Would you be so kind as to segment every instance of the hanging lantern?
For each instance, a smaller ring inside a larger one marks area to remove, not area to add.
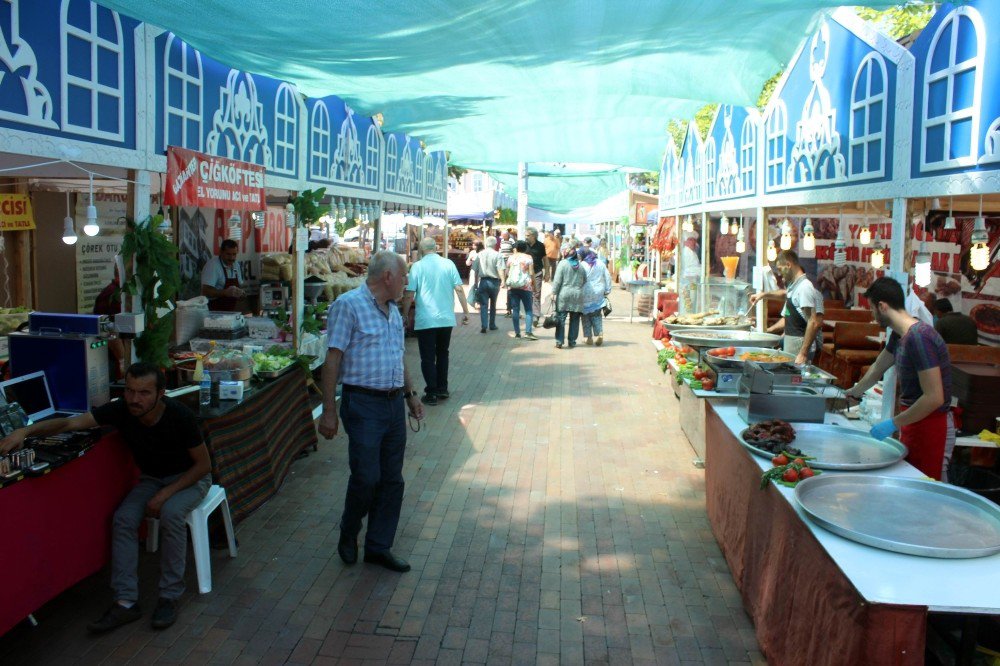
[[[729,218],[723,212],[720,222],[720,235],[728,235],[730,232],[730,227]]]
[[[792,246],[791,223],[786,217],[781,224],[780,246],[782,250],[790,250]]]
[[[882,248],[878,246],[876,246],[873,251],[870,258],[871,265],[875,270],[881,269],[884,265],[884,254]]]
[[[806,218],[803,228],[803,240],[802,245],[804,251],[811,252],[815,250],[815,242],[814,227],[810,218]]]
[[[295,213],[295,209],[293,203],[290,202],[285,205],[285,226],[288,228],[294,228],[296,224]]]
[[[772,238],[769,242],[768,247],[766,252],[767,260],[770,262],[775,262],[777,258],[777,249]]]
[[[930,284],[932,275],[931,270],[931,259],[930,255],[927,251],[925,242],[921,240],[919,251],[915,259],[914,266],[914,278],[916,286],[926,287]]]
[[[980,211],[980,215],[975,218],[973,230],[970,240],[972,245],[970,252],[970,265],[973,270],[980,271],[986,270],[989,266],[990,253],[988,244],[989,240],[985,224],[985,220]]]

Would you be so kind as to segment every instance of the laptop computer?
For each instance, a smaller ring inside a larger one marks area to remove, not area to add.
[[[44,371],[38,371],[0,382],[0,389],[8,403],[18,402],[32,423],[53,418],[65,418],[77,415],[81,412],[60,411],[55,408]]]

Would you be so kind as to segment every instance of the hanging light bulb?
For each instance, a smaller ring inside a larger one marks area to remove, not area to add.
[[[70,245],[75,244],[78,238],[75,231],[73,219],[71,215],[69,191],[66,194],[66,202],[67,214],[64,220],[64,227],[62,239],[65,244]]]
[[[730,226],[729,219],[723,211],[720,223],[720,235],[728,235],[730,232]]]
[[[689,214],[684,220],[682,226],[682,231],[688,233],[694,232],[694,226],[692,218]]]
[[[884,265],[884,254],[882,249],[880,246],[876,246],[873,251],[870,258],[871,266],[875,269],[881,269]]]
[[[953,215],[953,198],[949,196],[949,211],[948,215],[945,220],[944,226],[944,230],[956,230],[956,221]]]
[[[865,246],[871,243],[872,236],[868,221],[867,212],[867,208],[866,206],[865,218],[862,226],[859,231],[859,241],[861,245]]]
[[[242,240],[242,219],[240,214],[234,211],[228,220],[228,238],[232,240]]]
[[[780,246],[782,250],[790,250],[792,245],[791,224],[788,218],[786,216],[781,224]]]
[[[810,252],[815,251],[815,241],[814,228],[811,219],[807,217],[803,227],[803,240],[802,244],[803,250]]]
[[[846,242],[845,231],[843,226],[842,211],[838,214],[838,235],[834,245],[834,266],[842,266],[846,265]]]
[[[766,253],[767,259],[770,262],[775,262],[777,258],[777,247],[776,247],[773,239],[770,239]]]
[[[266,221],[264,211],[255,211],[252,215],[254,226],[255,229],[264,229]]]
[[[741,254],[746,251],[746,247],[744,230],[742,216],[740,222],[736,235],[736,249],[737,253]]]
[[[914,264],[914,278],[916,286],[926,287],[930,284],[932,275],[931,272],[931,259],[930,255],[927,251],[925,241],[921,241],[919,249]]]
[[[100,230],[97,220],[97,212],[93,200],[93,176],[91,173],[90,178],[90,193],[89,204],[86,211],[87,222],[83,228],[84,233],[88,236],[94,236],[98,234]]]
[[[970,265],[973,270],[980,271],[986,270],[989,266],[990,253],[988,244],[989,238],[985,223],[985,219],[982,213],[982,195],[980,195],[979,210],[979,214],[975,219],[970,241],[972,245],[970,252]]]
[[[285,226],[288,228],[294,228],[296,224],[295,212],[295,208],[293,203],[290,200],[285,207]]]

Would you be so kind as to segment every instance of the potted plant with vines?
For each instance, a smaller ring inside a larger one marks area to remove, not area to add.
[[[168,346],[174,327],[174,312],[173,307],[181,282],[177,247],[159,229],[164,217],[160,215],[155,215],[138,222],[126,218],[126,228],[121,251],[126,268],[127,275],[119,291],[139,299],[145,316],[144,331],[135,339],[135,351],[139,359],[165,368],[169,365]]]

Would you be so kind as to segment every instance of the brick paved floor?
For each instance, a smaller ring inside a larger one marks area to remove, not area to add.
[[[214,592],[197,596],[192,563],[178,624],[160,633],[148,628],[148,614],[155,600],[156,556],[143,555],[143,594],[147,613],[143,620],[96,639],[83,628],[108,604],[107,571],[90,578],[39,611],[37,630],[22,625],[0,640],[0,662],[5,664],[230,663],[509,663],[520,664],[763,663],[750,623],[706,520],[703,473],[692,465],[694,454],[678,426],[677,403],[656,366],[647,325],[626,323],[630,296],[616,289],[604,347],[555,350],[550,331],[537,343],[510,339],[511,320],[500,319],[500,331],[481,336],[478,324],[456,329],[452,345],[451,400],[431,408],[420,433],[410,435],[405,469],[406,497],[395,552],[411,561],[414,570],[401,576],[368,565],[344,566],[335,553],[347,471],[345,438],[342,434],[296,464],[278,496],[239,526],[240,556],[231,561],[223,551],[213,552]],[[420,375],[415,340],[407,340],[407,359],[414,376]]]

